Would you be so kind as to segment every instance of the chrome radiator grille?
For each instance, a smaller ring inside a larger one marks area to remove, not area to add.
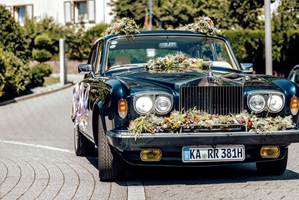
[[[234,114],[239,113],[243,111],[243,86],[204,86],[200,87],[196,86],[189,86],[187,87],[181,87],[180,90],[179,109],[183,112],[187,111],[187,110],[195,108],[196,110],[200,110],[206,112],[210,114],[216,114],[223,115]]]

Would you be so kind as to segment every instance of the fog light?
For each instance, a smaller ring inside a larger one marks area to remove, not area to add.
[[[144,161],[160,161],[162,157],[162,153],[160,149],[142,149],[142,150],[140,154],[141,160]]]
[[[262,158],[278,158],[280,154],[280,150],[278,146],[263,146],[261,149],[260,153]]]

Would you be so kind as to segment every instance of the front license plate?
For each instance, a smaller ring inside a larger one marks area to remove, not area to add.
[[[183,147],[182,152],[182,158],[183,162],[203,162],[234,161],[243,161],[245,158],[245,149],[244,145],[225,145],[223,146],[218,146],[214,147],[216,148],[204,146],[206,147]]]

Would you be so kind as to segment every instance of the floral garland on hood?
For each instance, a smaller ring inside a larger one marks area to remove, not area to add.
[[[184,113],[174,111],[167,117],[160,117],[153,114],[142,116],[130,122],[128,130],[135,135],[135,140],[143,134],[141,133],[149,133],[153,134],[161,132],[180,133],[184,132],[184,130],[194,131],[203,130],[211,130],[214,126],[224,130],[232,125],[240,125],[245,127],[246,131],[255,132],[258,134],[263,133],[269,133],[275,131],[283,130],[294,127],[292,120],[292,116],[288,116],[284,118],[280,117],[282,116],[272,117],[260,118],[255,115],[251,115],[247,112],[243,112],[239,114],[224,115],[220,115],[210,114],[196,110],[190,110]]]
[[[140,30],[140,28],[133,19],[132,19],[125,17],[124,18],[118,19],[113,23],[106,29],[105,34],[120,34],[131,35],[140,33],[139,28]],[[196,22],[183,26],[179,27],[178,30],[190,31],[192,32],[199,33],[203,33],[209,35],[215,35],[220,34],[220,30],[216,28],[212,20],[208,17],[199,17],[194,21]]]
[[[154,59],[150,59],[147,64],[146,69],[150,72],[182,72],[188,70],[197,70],[204,71],[208,70],[208,64],[201,59],[197,58],[191,58],[181,52],[179,52],[174,55],[170,54],[169,54],[163,57],[158,57]]]

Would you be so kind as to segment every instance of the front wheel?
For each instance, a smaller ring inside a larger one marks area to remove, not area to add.
[[[120,155],[112,149],[111,148],[108,143],[103,127],[101,120],[102,119],[99,119],[98,128],[98,162],[99,176],[101,181],[115,181],[119,180],[123,178],[125,173],[125,164]]]
[[[288,148],[286,148],[284,157],[280,160],[272,161],[260,162],[256,162],[256,167],[258,172],[263,175],[282,175],[285,171],[287,166],[288,154]]]
[[[75,125],[74,128],[74,144],[75,154],[78,156],[87,156],[92,155],[94,154],[95,146],[92,142],[87,139],[80,131],[79,129],[79,125]]]

